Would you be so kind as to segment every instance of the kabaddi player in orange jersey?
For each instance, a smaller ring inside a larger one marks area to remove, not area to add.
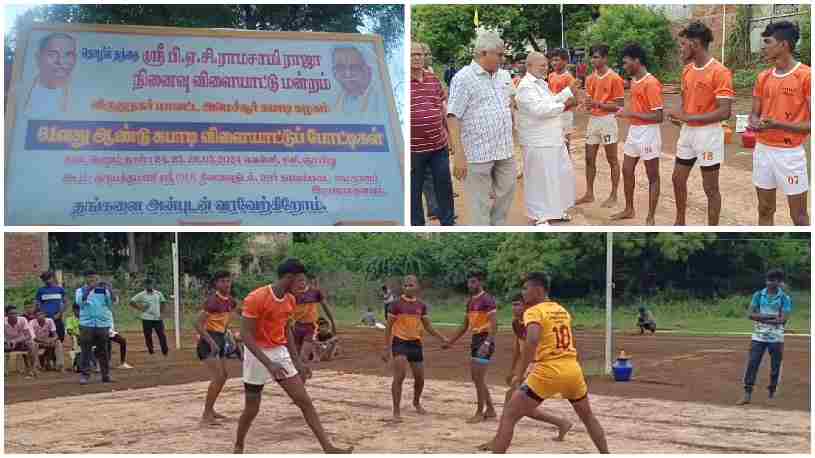
[[[559,48],[552,51],[550,57],[554,71],[549,74],[547,82],[552,93],[557,94],[569,87],[573,88],[572,91],[576,96],[579,83],[567,69],[569,58],[568,50]],[[563,130],[567,151],[571,152],[570,145],[571,135],[574,129],[574,112],[572,107],[567,107],[561,115],[561,119],[563,122]]]
[[[301,410],[304,418],[326,453],[350,453],[354,447],[344,448],[336,447],[327,436],[312,401],[305,388],[305,380],[311,377],[311,371],[302,362],[297,352],[289,323],[296,303],[292,292],[296,285],[304,283],[306,269],[301,262],[295,259],[287,259],[278,268],[278,280],[272,285],[263,286],[251,292],[244,300],[243,305],[241,333],[246,349],[243,364],[243,379],[245,390],[245,406],[239,422],[234,449],[235,453],[243,453],[247,433],[260,408],[261,396],[265,384],[273,379],[282,387],[294,404]]]
[[[776,206],[776,188],[780,187],[787,196],[790,215],[795,225],[810,225],[807,208],[808,180],[806,155],[803,144],[809,135],[811,127],[811,68],[794,59],[793,52],[799,37],[798,26],[791,22],[783,21],[768,25],[762,35],[762,51],[767,59],[774,67],[759,74],[753,93],[753,104],[749,125],[758,132],[753,165],[753,181],[756,188],[759,202],[758,215],[760,225],[772,225]]]
[[[668,114],[669,121],[682,126],[677,144],[675,166],[672,178],[676,204],[675,225],[684,226],[687,202],[687,181],[694,163],[699,160],[704,190],[708,203],[708,225],[715,226],[719,224],[722,201],[719,186],[719,170],[725,154],[724,132],[721,122],[730,118],[732,100],[735,94],[730,70],[711,56],[707,49],[713,38],[712,31],[705,25],[697,21],[689,25],[679,33],[681,57],[687,64],[683,70],[681,87],[682,93],[680,109]]]

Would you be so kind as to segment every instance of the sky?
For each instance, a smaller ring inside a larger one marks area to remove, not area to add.
[[[404,54],[404,37],[398,44],[398,45],[388,62],[388,69],[392,84],[394,88],[394,95],[397,108],[398,113],[405,113],[405,96],[404,91],[405,79]],[[16,18],[34,5],[18,5],[5,5],[3,9],[5,17],[4,32],[4,36],[13,28]]]

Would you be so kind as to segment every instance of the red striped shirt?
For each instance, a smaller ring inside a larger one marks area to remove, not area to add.
[[[443,122],[445,114],[443,105],[447,99],[439,79],[431,72],[423,71],[422,81],[411,78],[411,153],[425,153],[439,150],[447,146],[447,132]]]

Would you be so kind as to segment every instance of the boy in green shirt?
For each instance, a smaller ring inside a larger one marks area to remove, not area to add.
[[[129,306],[141,312],[141,316],[143,327],[143,332],[147,349],[150,354],[154,354],[152,335],[154,330],[158,338],[162,353],[166,358],[169,350],[163,321],[161,317],[161,304],[167,301],[161,292],[153,288],[154,283],[152,279],[148,278],[144,281],[145,289],[131,298]]]

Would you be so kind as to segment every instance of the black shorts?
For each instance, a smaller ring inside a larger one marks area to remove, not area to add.
[[[479,355],[482,346],[489,336],[489,333],[480,333],[478,334],[473,334],[471,344],[471,356],[473,361],[484,364],[489,363],[495,351],[495,343],[490,341],[488,353],[484,356]]]
[[[418,340],[407,341],[393,336],[392,345],[392,353],[394,356],[399,355],[405,356],[408,362],[415,363],[419,363],[423,362],[423,354],[422,343]]]
[[[226,344],[225,333],[221,333],[212,331],[207,331],[209,335],[219,347],[218,358],[225,358],[225,348]],[[197,354],[199,359],[203,361],[211,357],[212,350],[207,340],[203,337],[201,337],[197,346]]]
[[[640,322],[638,327],[654,332],[656,329],[656,323],[654,322]]]

